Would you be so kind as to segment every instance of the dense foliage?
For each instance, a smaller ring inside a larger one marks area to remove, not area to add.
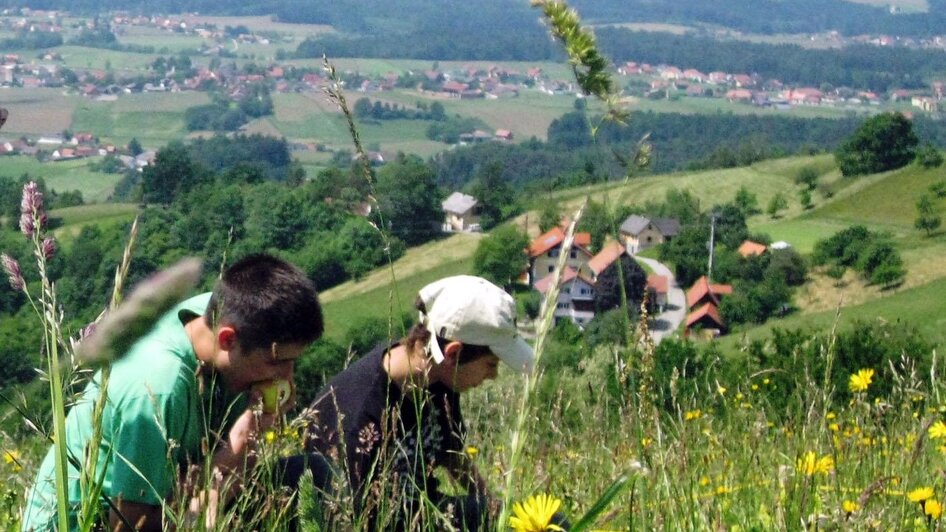
[[[884,113],[867,119],[836,151],[836,157],[839,168],[844,176],[854,176],[882,172],[902,167],[913,161],[919,141],[913,130],[911,122],[900,113]]]

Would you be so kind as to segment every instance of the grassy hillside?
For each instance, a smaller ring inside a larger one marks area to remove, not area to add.
[[[24,156],[7,156],[0,159],[0,175],[11,177],[18,177],[24,174],[43,179],[49,189],[63,192],[67,191],[78,190],[86,202],[103,202],[108,198],[117,182],[121,178],[121,174],[108,174],[94,171],[89,168],[90,163],[101,158],[80,159],[56,162],[42,163],[32,157]]]
[[[319,294],[325,311],[326,325],[326,334],[333,339],[342,340],[352,319],[371,316],[383,317],[412,311],[414,299],[419,289],[429,283],[446,276],[472,273],[472,255],[480,235],[472,234],[457,234],[411,249],[393,265],[393,275],[396,280],[392,285],[392,267],[379,268],[359,281],[350,281]]]

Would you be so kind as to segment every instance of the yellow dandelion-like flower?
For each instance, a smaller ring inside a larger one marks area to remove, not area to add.
[[[734,491],[730,488],[724,485],[719,485],[721,486],[717,486],[715,490],[715,494],[719,496],[724,495],[725,495]]]
[[[907,496],[911,502],[922,503],[934,497],[934,492],[932,487],[923,487],[910,491]]]
[[[467,455],[471,457],[473,457],[477,455],[479,451],[476,447],[472,446],[468,446],[465,450]]]
[[[942,421],[937,421],[929,428],[928,432],[931,439],[937,439],[941,438],[946,437],[946,424]]]
[[[828,412],[826,415],[826,419],[828,420],[832,420],[836,418],[836,414],[833,412]]]
[[[829,429],[834,432],[838,432],[840,429],[840,427],[838,423],[832,423],[829,425]]]
[[[516,503],[513,508],[513,515],[510,519],[509,525],[515,532],[528,532],[563,531],[561,527],[552,523],[552,519],[561,504],[561,500],[546,494],[539,494],[528,498],[523,502]]]
[[[268,443],[272,443],[276,440],[277,436],[277,433],[273,430],[267,430],[264,435],[265,441]]]
[[[829,474],[834,468],[834,460],[831,456],[827,455],[819,458],[816,453],[812,451],[808,451],[802,457],[797,460],[797,470],[807,476],[813,476],[817,474]]]
[[[857,502],[849,500],[844,500],[842,504],[842,508],[845,514],[851,514],[855,512],[860,508]]]
[[[684,415],[685,420],[688,421],[698,419],[703,416],[701,410],[697,409],[698,410],[687,411]]]
[[[717,385],[717,392],[721,395],[725,395],[728,389],[718,384]]]
[[[19,461],[20,457],[19,452],[15,450],[3,450],[3,459],[5,464],[12,465],[13,470],[18,472],[21,468]]]
[[[711,482],[709,477],[705,476],[704,476],[700,478],[699,482],[700,486],[706,486]]]
[[[934,499],[927,499],[924,504],[924,514],[928,516],[932,519],[939,519],[942,513],[942,507],[940,503]]]
[[[866,392],[872,382],[872,379],[875,373],[874,369],[862,369],[857,372],[858,373],[850,375],[849,386],[850,391],[857,393]]]
[[[751,386],[751,390],[754,391],[758,391],[759,387],[757,384],[752,384]]]

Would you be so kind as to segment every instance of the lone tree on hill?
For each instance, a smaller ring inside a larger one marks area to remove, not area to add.
[[[788,201],[782,193],[778,192],[772,197],[767,205],[766,212],[773,219],[778,217],[778,213],[788,207]]]
[[[942,220],[936,211],[932,197],[928,194],[923,194],[916,203],[917,215],[915,222],[915,228],[925,231],[927,236],[931,236],[934,231],[940,227]]]
[[[481,239],[474,253],[473,262],[474,273],[483,277],[503,287],[509,287],[527,267],[528,261],[525,249],[528,245],[528,238],[516,226],[506,225],[496,229],[490,234]]]
[[[900,113],[885,113],[873,117],[864,122],[837,150],[835,157],[842,174],[847,177],[881,172],[903,167],[914,160],[918,139],[913,131],[911,122]]]

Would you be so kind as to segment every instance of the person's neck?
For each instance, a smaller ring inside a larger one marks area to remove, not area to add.
[[[213,367],[214,363],[214,357],[216,353],[216,338],[214,332],[206,323],[203,317],[198,316],[184,325],[185,332],[194,350],[197,359],[201,367]]]
[[[426,387],[432,380],[425,358],[420,354],[413,353],[405,344],[399,344],[386,352],[382,361],[382,366],[391,381],[403,392],[420,387]]]

